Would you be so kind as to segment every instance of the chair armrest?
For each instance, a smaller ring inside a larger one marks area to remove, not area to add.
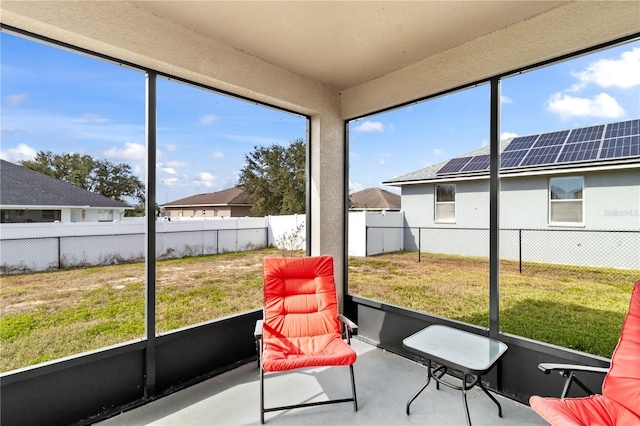
[[[258,340],[262,338],[263,330],[263,320],[257,320],[256,323],[254,331],[254,336],[256,340]]]
[[[575,372],[598,373],[606,374],[609,370],[609,368],[598,367],[583,365],[566,364],[542,363],[537,367],[546,374],[550,374],[551,371],[558,371],[560,375],[566,379],[560,398],[563,399],[567,396],[573,382],[579,386],[589,395],[593,395],[595,392],[588,387],[580,380],[575,376]]]
[[[351,333],[357,332],[358,327],[357,324],[352,321],[348,318],[342,314],[338,314],[338,319],[347,326]]]
[[[562,374],[563,371],[584,372],[599,373],[606,374],[609,370],[609,368],[603,367],[599,367],[583,365],[567,364],[546,363],[542,363],[538,365],[539,369],[546,374],[550,374],[551,371],[558,371]]]

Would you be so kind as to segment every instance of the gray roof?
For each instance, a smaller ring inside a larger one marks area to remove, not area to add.
[[[368,188],[354,193],[350,195],[351,205],[351,209],[365,209],[388,210],[399,210],[401,206],[401,199],[400,195],[388,191],[380,188]]]
[[[442,162],[425,167],[425,168],[396,177],[381,183],[385,184],[408,183],[414,181],[420,181],[438,179],[451,179],[451,175],[442,176],[436,174],[451,158]],[[490,147],[486,146],[453,158],[481,155],[486,155],[490,153]],[[514,138],[510,138],[500,142],[500,153]],[[481,175],[488,176],[488,172],[476,172],[475,175]]]
[[[252,206],[249,196],[243,188],[239,187],[232,187],[218,192],[198,194],[164,204],[163,207],[205,206]]]
[[[127,204],[112,199],[86,190],[76,186],[4,160],[0,160],[0,206],[46,206],[69,207],[86,206],[98,208],[128,208]]]

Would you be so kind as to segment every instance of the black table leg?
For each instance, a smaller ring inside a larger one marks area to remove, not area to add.
[[[479,377],[478,380],[478,384],[485,394],[487,394],[492,401],[498,406],[498,411],[499,417],[502,417],[502,413],[501,406],[497,400],[497,399],[492,396],[484,386],[481,381]]]
[[[467,424],[469,426],[471,426],[470,416],[468,407],[466,391],[467,390],[466,381],[467,375],[463,373],[462,384],[461,388],[463,401],[463,404],[466,416]]]
[[[428,360],[427,367],[427,380],[425,384],[415,393],[407,403],[406,408],[406,414],[409,415],[410,413],[410,405],[418,396],[428,385],[430,383],[431,375],[431,362],[432,361]]]

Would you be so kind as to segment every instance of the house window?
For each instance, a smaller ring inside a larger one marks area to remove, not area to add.
[[[99,215],[98,220],[101,222],[109,221],[113,221],[113,211],[111,210],[99,210],[98,217]]]
[[[583,223],[583,191],[584,185],[582,176],[575,176],[571,177],[549,178],[549,220],[550,224],[569,224],[574,225]]]
[[[53,210],[43,210],[42,213],[42,219],[44,220],[48,220],[52,221],[55,220],[55,214]]]
[[[436,185],[435,190],[435,222],[455,222],[455,202],[456,188],[455,184],[446,184],[444,185]]]

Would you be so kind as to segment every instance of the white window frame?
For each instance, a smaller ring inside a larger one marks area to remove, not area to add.
[[[100,209],[98,212],[98,222],[113,222],[114,220],[114,214],[113,210],[105,209]]]
[[[436,184],[434,187],[434,222],[439,223],[456,223],[456,199],[457,189],[456,184],[452,184]],[[454,201],[438,201],[438,188],[442,186],[453,186]],[[438,218],[438,206],[445,206],[448,205],[453,205],[453,218]]]
[[[555,176],[549,178],[548,183],[548,222],[549,226],[579,227],[584,227],[585,221],[585,183],[584,176]],[[574,179],[579,177],[581,181],[581,199],[552,199],[552,193],[551,189],[553,179]],[[580,210],[581,220],[576,222],[558,221],[554,221],[552,215],[552,204],[571,203],[576,203],[580,202]]]

